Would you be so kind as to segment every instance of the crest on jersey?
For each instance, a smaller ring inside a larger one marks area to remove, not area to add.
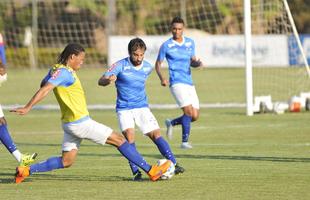
[[[186,42],[185,45],[187,47],[189,47],[193,44],[190,42]]]

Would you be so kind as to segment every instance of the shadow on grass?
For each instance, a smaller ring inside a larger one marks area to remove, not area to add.
[[[14,173],[0,173],[0,177],[6,176],[5,177],[11,176],[10,177],[12,178],[0,178],[0,184],[13,184],[14,182]]]
[[[77,175],[67,174],[69,175],[59,174],[40,174],[38,173],[26,178],[23,182],[24,183],[44,181],[60,181],[64,182],[66,181],[71,183],[75,181],[79,182],[83,181],[84,182],[102,182],[100,181],[108,182],[112,182],[129,181],[133,183],[132,178],[119,176],[97,176],[93,174],[89,175],[81,176],[81,174]],[[0,178],[0,185],[3,184],[15,184],[14,180],[14,176],[12,174],[4,173],[0,173],[0,177],[3,176],[10,176],[13,178]],[[145,178],[141,182],[148,181],[150,180],[146,178]]]
[[[195,159],[200,159],[221,160],[234,160],[255,161],[260,161],[281,162],[310,162],[310,158],[287,157],[264,156],[241,156],[235,155],[231,156],[227,155],[202,155],[182,154],[175,154],[176,158]],[[86,153],[80,153],[79,156],[101,157],[124,157],[120,154],[106,154],[103,152],[102,154]],[[160,159],[163,157],[159,154],[142,154],[142,156],[147,158],[147,157],[151,158]]]

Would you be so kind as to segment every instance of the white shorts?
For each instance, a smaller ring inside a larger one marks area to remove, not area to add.
[[[192,105],[194,108],[199,109],[199,100],[196,91],[195,86],[179,83],[177,84],[175,84],[170,87],[170,90],[177,103],[180,108],[182,108],[189,105]]]
[[[4,117],[4,114],[0,103],[0,118]]]
[[[87,139],[94,142],[98,144],[104,145],[105,144],[107,139],[111,134],[113,131],[112,129],[106,126],[91,119],[87,119],[87,120],[74,124],[75,123],[63,124],[64,136],[63,140],[62,149],[64,151],[70,151],[74,149],[78,149],[82,140],[83,139]]]
[[[127,110],[118,111],[117,113],[119,125],[122,132],[129,128],[135,128],[135,124],[137,125],[143,134],[145,134],[149,133],[154,130],[160,129],[158,123],[156,119],[152,113],[149,108],[145,107],[143,108],[139,108]]]

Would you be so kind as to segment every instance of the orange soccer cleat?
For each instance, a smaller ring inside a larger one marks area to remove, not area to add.
[[[148,173],[148,175],[152,181],[156,181],[157,180],[167,171],[171,164],[171,162],[172,161],[168,160],[166,162],[159,166],[157,165],[153,165],[151,169]]]
[[[16,182],[17,184],[22,182],[24,179],[30,175],[30,167],[28,166],[20,166],[16,168],[15,180],[15,184]]]

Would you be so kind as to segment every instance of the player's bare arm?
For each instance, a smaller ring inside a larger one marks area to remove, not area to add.
[[[102,76],[98,81],[98,85],[102,86],[106,86],[110,84],[111,82],[115,82],[117,78],[113,73],[111,76]]]
[[[162,75],[161,70],[162,61],[156,61],[155,66],[156,71],[159,78],[161,82],[162,87],[163,86],[167,86],[169,83],[169,81]]]
[[[10,112],[14,112],[20,115],[24,115],[28,113],[34,105],[35,105],[47,96],[50,91],[55,87],[54,85],[50,83],[46,83],[44,86],[39,89],[31,99],[25,106],[21,108],[17,108],[10,110]]]

